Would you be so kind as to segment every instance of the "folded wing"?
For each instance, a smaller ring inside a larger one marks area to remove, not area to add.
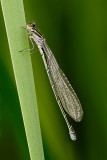
[[[64,109],[69,115],[71,117],[76,121],[78,122],[82,119],[83,113],[83,111],[81,105],[77,96],[69,82],[65,75],[59,67],[57,62],[51,51],[47,45],[45,43],[44,50],[48,50],[44,53],[47,53],[47,55],[45,55],[45,59],[47,66],[47,71],[52,87],[57,100],[59,100],[61,102],[62,106]]]

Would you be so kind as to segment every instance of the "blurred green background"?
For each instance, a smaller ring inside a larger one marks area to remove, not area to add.
[[[53,52],[61,68],[69,79],[81,102],[84,112],[83,120],[79,123],[77,123],[70,119],[71,124],[72,123],[77,134],[77,141],[75,142],[71,141],[69,135],[68,130],[52,91],[39,51],[36,49],[35,53],[31,55],[34,73],[36,91],[37,95],[38,106],[41,128],[44,152],[46,160],[94,160],[107,159],[107,86],[107,0],[81,0],[83,1],[65,0],[24,0],[24,5],[27,22],[36,22],[36,27],[45,37],[49,46]],[[22,118],[14,76],[12,66],[6,34],[2,12],[0,8],[0,82],[0,160],[30,160],[29,154]]]

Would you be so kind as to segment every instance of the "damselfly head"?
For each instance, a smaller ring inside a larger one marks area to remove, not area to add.
[[[39,37],[40,39],[44,39],[45,38],[41,35],[43,34],[41,34],[37,31],[35,27],[35,23],[33,22],[29,23],[27,25],[27,30],[31,33],[33,33]]]
[[[35,28],[35,23],[32,22],[27,24],[27,29],[31,29]]]

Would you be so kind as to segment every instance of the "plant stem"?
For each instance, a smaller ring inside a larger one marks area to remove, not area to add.
[[[12,0],[1,0],[1,4],[4,18],[7,35],[10,51],[13,67],[16,83],[18,93],[19,97],[22,114],[24,123],[27,140],[31,159],[34,160],[43,160],[44,158],[42,143],[41,136],[39,120],[37,105],[36,95],[34,82],[30,52],[28,51],[20,53],[19,51],[26,48],[29,48],[27,34],[25,30],[20,27],[22,27],[26,25],[23,2],[22,0],[16,0],[18,1]]]

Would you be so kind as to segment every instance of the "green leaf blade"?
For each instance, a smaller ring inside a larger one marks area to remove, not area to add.
[[[5,23],[7,35],[10,51],[13,67],[16,83],[17,88],[20,102],[23,119],[24,123],[27,140],[30,154],[30,156],[32,160],[39,159],[43,160],[44,158],[42,143],[40,128],[39,118],[38,113],[36,95],[34,82],[32,66],[30,54],[30,52],[28,51],[20,53],[19,51],[26,48],[29,48],[27,36],[27,34],[25,30],[20,27],[22,27],[26,25],[23,2],[22,0],[17,1],[11,0],[7,1],[1,0],[1,4]]]

